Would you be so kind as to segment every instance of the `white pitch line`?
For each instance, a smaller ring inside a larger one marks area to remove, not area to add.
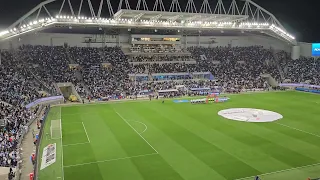
[[[125,118],[123,118],[114,108],[114,110],[120,118],[130,126],[143,140],[157,153],[159,152],[146,140],[146,139],[133,128],[130,124],[130,123],[127,122]]]
[[[261,174],[257,175],[260,176],[262,176],[274,174],[288,171],[301,169],[304,168],[311,167],[315,166],[320,165],[320,163],[314,163],[316,164],[312,164],[298,167],[286,169],[272,172]],[[250,176],[246,177],[237,179],[234,180],[241,180],[254,178],[256,176]]]
[[[62,125],[67,124],[73,124],[82,123],[80,122],[65,122],[63,123],[62,124]]]
[[[85,126],[83,122],[82,123],[83,127],[85,131],[88,141],[89,144],[90,142],[90,140],[87,132]]]
[[[149,154],[146,154],[134,156],[125,157],[121,158],[111,159],[99,161],[85,163],[70,165],[64,166],[65,168],[79,166],[87,165],[92,164],[107,162],[121,160],[129,159],[134,158],[149,156],[153,155],[157,155],[159,153],[153,153]]]
[[[89,144],[89,142],[83,142],[85,143],[81,143],[67,144],[62,146],[71,146],[78,145]]]
[[[320,138],[320,135],[319,135],[309,132],[303,130],[290,126],[277,122],[275,122],[275,123],[285,127],[299,131],[307,134],[312,135],[316,137]]]
[[[148,128],[147,125],[139,121],[135,121],[131,120],[129,121],[139,123],[145,126],[145,129],[140,133],[138,134],[143,134],[147,129]]]
[[[60,105],[60,126],[61,140],[61,155],[62,163],[61,161],[62,167],[61,166],[62,170],[62,180],[64,180],[64,165],[63,150],[63,140],[62,125],[62,115],[61,117],[62,112],[62,108]]]

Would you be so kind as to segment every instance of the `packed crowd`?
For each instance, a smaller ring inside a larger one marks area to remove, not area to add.
[[[37,77],[40,82],[35,86],[45,90],[45,87],[51,91],[55,91],[53,84],[55,82],[72,82],[75,86],[76,90],[82,95],[86,94],[84,86],[87,86],[93,97],[98,97],[121,93],[130,94],[134,94],[132,83],[128,79],[128,73],[137,74],[195,72],[211,72],[216,79],[215,84],[226,89],[234,88],[239,89],[244,88],[248,89],[253,88],[265,88],[265,83],[260,76],[261,73],[269,73],[278,80],[279,74],[272,60],[272,52],[259,46],[245,47],[218,47],[214,48],[192,47],[188,49],[192,56],[184,55],[172,55],[130,56],[132,57],[125,56],[120,47],[91,48],[81,47],[73,47],[67,48],[60,46],[51,47],[47,46],[34,46],[28,45],[20,47],[16,60],[20,60],[22,68],[21,73],[24,77]],[[78,70],[83,78],[82,82],[75,76]],[[68,64],[79,64],[79,68],[70,68]],[[7,67],[7,71],[1,70],[6,74],[10,74]],[[190,60],[197,61],[192,63],[184,62]],[[32,87],[31,80],[26,82]],[[29,98],[34,98],[32,93]],[[164,63],[168,61],[172,61],[172,63]],[[141,62],[139,63],[129,63],[131,62]],[[24,78],[17,78],[20,80]],[[29,86],[22,86],[24,88]],[[154,48],[160,48],[156,46]]]
[[[101,53],[104,57],[102,61],[105,63],[105,66],[101,64],[101,58],[95,58],[95,61],[91,60],[90,66],[86,66],[82,71],[83,78],[85,83],[88,87],[92,94],[92,96],[96,98],[101,97],[105,97],[113,95],[119,95],[125,93],[129,88],[129,84],[127,83],[128,77],[128,70],[129,64],[125,56],[120,47],[106,47],[101,49]]]
[[[191,56],[181,55],[174,56],[162,55],[156,55],[144,56],[138,55],[140,56],[129,56],[127,57],[129,62],[149,62],[147,63],[154,62],[161,62],[178,61],[194,61]]]
[[[16,167],[20,159],[17,145],[26,129],[26,125],[31,119],[35,117],[35,112],[28,110],[23,106],[41,97],[41,95],[38,91],[42,88],[38,82],[34,80],[26,70],[25,66],[22,62],[18,53],[15,52],[1,51],[1,63],[4,63],[0,67],[0,137],[0,166],[5,167],[10,167],[10,172],[8,176],[9,179],[14,177],[14,173],[11,169]]]
[[[140,64],[131,64],[130,67],[130,73],[170,73],[189,72],[196,72],[200,68],[197,68],[196,64],[188,64],[183,62],[181,63],[156,63],[150,64],[146,63]]]
[[[253,46],[249,47],[217,47],[213,48],[195,47],[188,48],[192,55],[192,59],[194,59],[198,62],[195,64],[188,64],[183,62],[175,63],[161,63],[161,60],[157,63],[148,63],[130,64],[130,73],[168,73],[191,72],[211,72],[217,81],[215,83],[226,88],[243,88],[247,89],[258,88],[265,88],[266,84],[260,74],[266,73],[271,74],[276,79],[280,79],[280,76],[273,58],[272,52],[260,46]],[[169,57],[173,58],[174,56]],[[144,58],[143,62],[145,62]]]
[[[6,51],[2,52],[2,63],[5,64],[0,66],[0,101],[3,101],[15,106],[19,106],[19,105],[28,103],[36,99],[40,96],[38,92],[39,88],[38,83],[31,78],[31,77],[26,75],[25,71],[21,62],[14,58],[12,54]]]
[[[273,56],[271,51],[264,48],[260,46],[253,46],[249,47],[227,47],[205,48],[193,47],[188,50],[192,52],[194,58],[198,61],[200,68],[211,72],[214,76],[220,83],[223,87],[230,88],[234,86],[241,87],[248,89],[255,88],[262,88],[266,85],[261,77],[261,73],[269,73],[273,77],[277,79],[280,77],[279,73],[273,60]],[[220,63],[213,63],[218,62]]]
[[[301,57],[300,59],[294,60],[291,59],[289,54],[285,51],[281,51],[277,53],[277,58],[282,69],[284,73],[284,80],[289,81],[293,83],[305,83],[315,85],[320,85],[320,58],[318,59],[310,57],[311,58]]]
[[[290,79],[293,82],[304,82],[309,80],[311,84],[319,84],[319,62],[312,59],[305,59],[289,61],[290,58],[287,52],[281,51],[276,54],[278,62],[275,61],[271,50],[259,46],[243,47],[216,47],[212,48],[196,47],[187,48],[191,55],[163,55],[159,54],[155,55],[149,55],[125,56],[120,47],[91,48],[83,47],[73,47],[67,48],[60,46],[53,47],[45,46],[34,46],[28,45],[20,47],[19,51],[13,55],[9,53],[3,52],[4,59],[10,59],[14,62],[5,67],[1,67],[1,71],[2,75],[0,80],[2,84],[1,100],[7,101],[11,104],[18,104],[22,101],[30,101],[38,97],[37,92],[40,89],[49,89],[49,92],[55,92],[54,82],[72,82],[79,94],[84,95],[88,93],[85,90],[84,85],[88,87],[94,97],[104,96],[121,93],[130,94],[134,94],[136,90],[133,90],[133,82],[128,81],[128,73],[135,74],[169,73],[192,72],[211,72],[216,80],[214,85],[223,87],[225,89],[242,89],[265,88],[266,84],[260,75],[266,73],[271,74],[278,82],[282,81],[276,63],[278,63],[283,70],[286,79]],[[133,46],[145,49],[156,49],[157,53],[162,52],[160,48],[168,48],[161,46]],[[75,74],[78,70],[83,78],[82,82],[79,81]],[[79,69],[75,70],[68,66],[73,63],[79,65]],[[33,77],[37,77],[39,81],[35,81]],[[193,61],[191,64],[185,61]],[[6,89],[12,89],[9,91],[3,91]]]
[[[141,44],[139,45],[134,45],[130,48],[131,52],[137,53],[141,52],[139,53],[179,53],[184,52],[186,51],[178,46],[166,45],[156,45],[158,44],[151,45],[147,45]]]
[[[1,86],[0,99],[14,105],[19,104],[23,101],[28,102],[39,97],[37,91],[48,88],[50,93],[55,91],[54,82],[72,82],[79,94],[83,95],[87,94],[84,87],[87,86],[93,97],[99,97],[122,93],[127,94],[134,94],[139,89],[143,89],[145,85],[136,84],[128,79],[128,74],[146,74],[151,75],[152,73],[211,72],[215,79],[214,83],[211,82],[209,86],[219,86],[225,89],[242,89],[265,88],[267,83],[261,78],[261,74],[266,73],[271,74],[276,80],[281,81],[279,72],[271,50],[259,46],[241,47],[216,47],[212,48],[196,47],[191,47],[187,49],[191,55],[168,54],[125,56],[120,47],[91,48],[85,47],[67,47],[57,46],[53,47],[49,46],[34,46],[28,45],[20,47],[19,51],[14,54],[3,52],[4,59],[10,59],[13,63],[0,67],[2,75],[0,81],[3,86]],[[290,79],[294,82],[299,82],[309,80],[313,84],[319,84],[319,62],[312,59],[307,59],[291,61],[287,53],[283,52],[279,52],[276,54],[278,62],[283,69],[286,78]],[[152,46],[139,45],[132,48],[152,49],[161,54],[163,48],[178,48],[176,47],[167,47],[158,45]],[[79,64],[79,68],[70,68],[68,64]],[[151,86],[163,86],[156,81],[159,79],[152,79],[156,82]],[[79,72],[84,81],[76,77],[76,72]],[[191,64],[185,61],[193,61]],[[34,77],[38,78],[38,81],[34,80]],[[10,92],[5,90],[10,88]]]
[[[101,53],[100,55],[101,50],[100,48],[96,48],[78,47],[70,47],[69,50],[71,58],[72,59],[77,63],[83,66],[87,66],[86,67],[93,65],[102,63],[102,58]]]
[[[0,166],[9,167],[16,167],[19,159],[19,155],[17,151],[17,145],[20,138],[27,127],[26,126],[29,121],[34,118],[35,118],[35,113],[32,111],[28,110],[23,107],[15,107],[17,108],[12,108],[11,110],[5,118],[6,122],[7,122],[5,126],[6,127],[1,128],[0,131]]]
[[[50,89],[50,92],[55,92],[54,88],[53,83],[62,82],[71,82],[75,84],[78,83],[74,73],[76,72],[71,68],[68,67],[70,63],[65,49],[63,46],[33,46],[30,45],[26,46],[21,46],[20,49],[19,58],[22,59],[29,73],[31,73],[43,83],[47,87]]]

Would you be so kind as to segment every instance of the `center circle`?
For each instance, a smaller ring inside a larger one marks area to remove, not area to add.
[[[218,112],[218,116],[219,115],[227,119],[239,121],[248,122],[272,122],[283,118],[284,117],[280,114],[279,113],[267,110],[250,108],[231,108],[229,109],[225,109]]]

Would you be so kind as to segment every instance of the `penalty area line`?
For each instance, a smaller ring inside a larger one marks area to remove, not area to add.
[[[138,134],[142,134],[148,129],[147,125],[142,122],[138,121],[130,120],[127,121],[130,122],[135,122],[141,124],[146,128],[140,133]]]
[[[114,109],[113,109],[120,118],[134,130],[147,144],[158,154],[158,152],[145,138],[138,132],[137,131],[137,130],[133,128],[131,124],[129,123],[128,122],[125,118],[123,118],[121,114],[120,114]]]
[[[79,143],[69,144],[63,145],[64,147],[68,146],[81,145],[85,144],[89,144],[89,142],[85,142],[83,143]]]
[[[293,129],[297,131],[298,131],[314,136],[320,138],[320,135],[315,134],[310,132],[305,131],[291,126],[287,125],[277,122],[274,122],[277,124],[288,128]]]
[[[316,164],[312,164],[298,167],[291,168],[277,171],[266,173],[257,175],[260,176],[262,176],[275,174],[278,173],[285,172],[293,170],[297,170],[301,169],[315,166],[320,165],[320,163],[314,163]],[[253,178],[257,176],[249,176],[247,177],[235,179],[236,180],[252,179]]]
[[[90,140],[87,132],[85,126],[83,122],[82,123],[83,127],[87,137],[88,141],[89,144],[90,142]]]
[[[150,154],[146,154],[134,156],[131,156],[120,158],[111,159],[99,161],[85,163],[70,165],[64,166],[65,168],[72,167],[81,166],[85,165],[94,164],[106,162],[115,161],[129,159],[141,157],[151,156],[152,155],[156,155],[159,153],[152,153]]]

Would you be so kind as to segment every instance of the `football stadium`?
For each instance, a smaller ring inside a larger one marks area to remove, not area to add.
[[[0,31],[0,179],[11,180],[183,180],[320,180],[320,61],[317,57],[320,45],[300,42],[282,24],[274,15],[253,0],[210,1],[206,0],[197,1],[189,0],[184,3],[174,0],[135,1],[123,0],[46,0],[36,6],[8,27]]]

